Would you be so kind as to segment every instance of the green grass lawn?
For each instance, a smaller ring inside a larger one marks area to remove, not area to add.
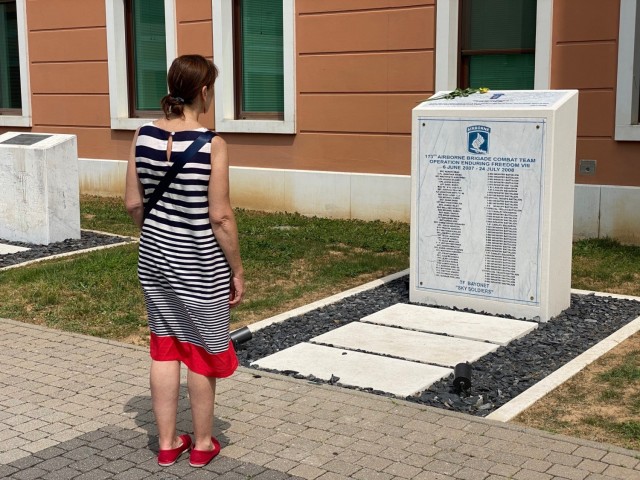
[[[544,397],[513,420],[517,423],[559,434],[577,437],[592,441],[604,442],[640,451],[640,422],[637,417],[640,412],[640,334],[637,333],[601,357]]]
[[[572,287],[574,288],[629,295],[640,296],[640,246],[622,245],[617,241],[606,239],[591,239],[575,242],[573,248],[572,277]]]
[[[334,220],[280,213],[271,214],[238,210],[237,215],[247,288],[246,301],[232,312],[233,329],[407,268],[409,264],[409,225],[397,222]],[[0,272],[0,316],[112,339],[136,342],[143,341],[146,334],[145,311],[136,272],[137,245],[128,245],[45,262]],[[606,239],[581,241],[574,244],[572,287],[640,296],[640,247],[626,246]],[[83,196],[81,200],[81,227],[125,235],[138,235],[137,229],[127,215],[121,199]]]
[[[274,214],[237,210],[236,214],[239,228],[247,291],[243,304],[232,311],[233,328],[239,327],[408,267],[409,227],[404,223],[332,220],[281,213]],[[73,256],[0,272],[0,298],[7,299],[0,304],[0,316],[75,332],[138,343],[144,342],[147,333],[143,300],[136,273],[137,245],[128,245]],[[121,199],[82,196],[81,215],[82,228],[134,236],[139,233],[126,213]]]

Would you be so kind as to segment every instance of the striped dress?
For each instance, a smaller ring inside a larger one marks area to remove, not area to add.
[[[138,275],[143,290],[151,334],[150,343],[152,359],[161,361],[176,360],[183,361],[191,371],[210,377],[225,377],[232,374],[238,364],[229,335],[229,303],[231,270],[212,231],[209,215],[208,193],[211,170],[211,144],[209,141],[184,165],[172,183],[145,219],[142,227],[139,250]],[[167,157],[168,140],[172,137],[172,159],[187,148],[205,129],[175,132],[168,132],[150,123],[140,128],[135,149],[137,175],[144,189],[145,204],[170,166]]]

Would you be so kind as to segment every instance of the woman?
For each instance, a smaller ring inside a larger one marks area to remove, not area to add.
[[[158,463],[162,466],[172,465],[182,453],[190,449],[190,464],[195,467],[205,466],[220,452],[220,445],[212,435],[212,429],[216,379],[230,376],[237,369],[238,361],[229,336],[229,309],[241,303],[244,291],[243,269],[239,251],[237,228],[229,198],[228,161],[226,143],[215,135],[187,161],[154,207],[145,215],[144,208],[158,183],[170,166],[193,141],[208,130],[199,123],[199,117],[210,109],[217,70],[213,63],[199,55],[185,55],[176,59],[169,70],[167,80],[170,93],[161,100],[164,117],[140,127],[134,138],[127,170],[125,201],[127,210],[141,230],[139,251],[138,274],[143,290],[150,329],[150,351],[152,360],[150,378],[152,405],[158,428],[159,442]],[[187,434],[177,435],[176,422],[181,362],[189,368],[187,378],[195,441]]]

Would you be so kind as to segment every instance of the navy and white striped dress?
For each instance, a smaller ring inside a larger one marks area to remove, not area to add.
[[[208,142],[184,165],[165,193],[145,218],[141,233],[139,251],[138,276],[143,289],[151,334],[151,355],[154,360],[180,360],[192,370],[205,376],[222,377],[231,375],[237,366],[237,360],[229,335],[229,304],[231,269],[212,231],[209,215],[208,193],[211,170],[211,142]],[[205,129],[174,132],[168,132],[150,123],[140,128],[135,150],[137,175],[144,189],[145,204],[171,164],[167,159],[168,141],[172,137],[171,158],[185,150]]]

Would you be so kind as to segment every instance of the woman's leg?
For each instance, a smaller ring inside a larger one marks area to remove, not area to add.
[[[216,379],[211,377],[206,377],[189,370],[187,376],[189,396],[190,400],[195,441],[194,449],[208,451],[213,450],[213,445],[211,441],[213,422],[215,395]]]
[[[159,450],[168,450],[180,447],[181,441],[176,434],[176,424],[178,401],[180,382],[180,362],[176,361],[158,361],[152,360],[150,378],[152,405],[154,414],[158,428],[159,442]]]

